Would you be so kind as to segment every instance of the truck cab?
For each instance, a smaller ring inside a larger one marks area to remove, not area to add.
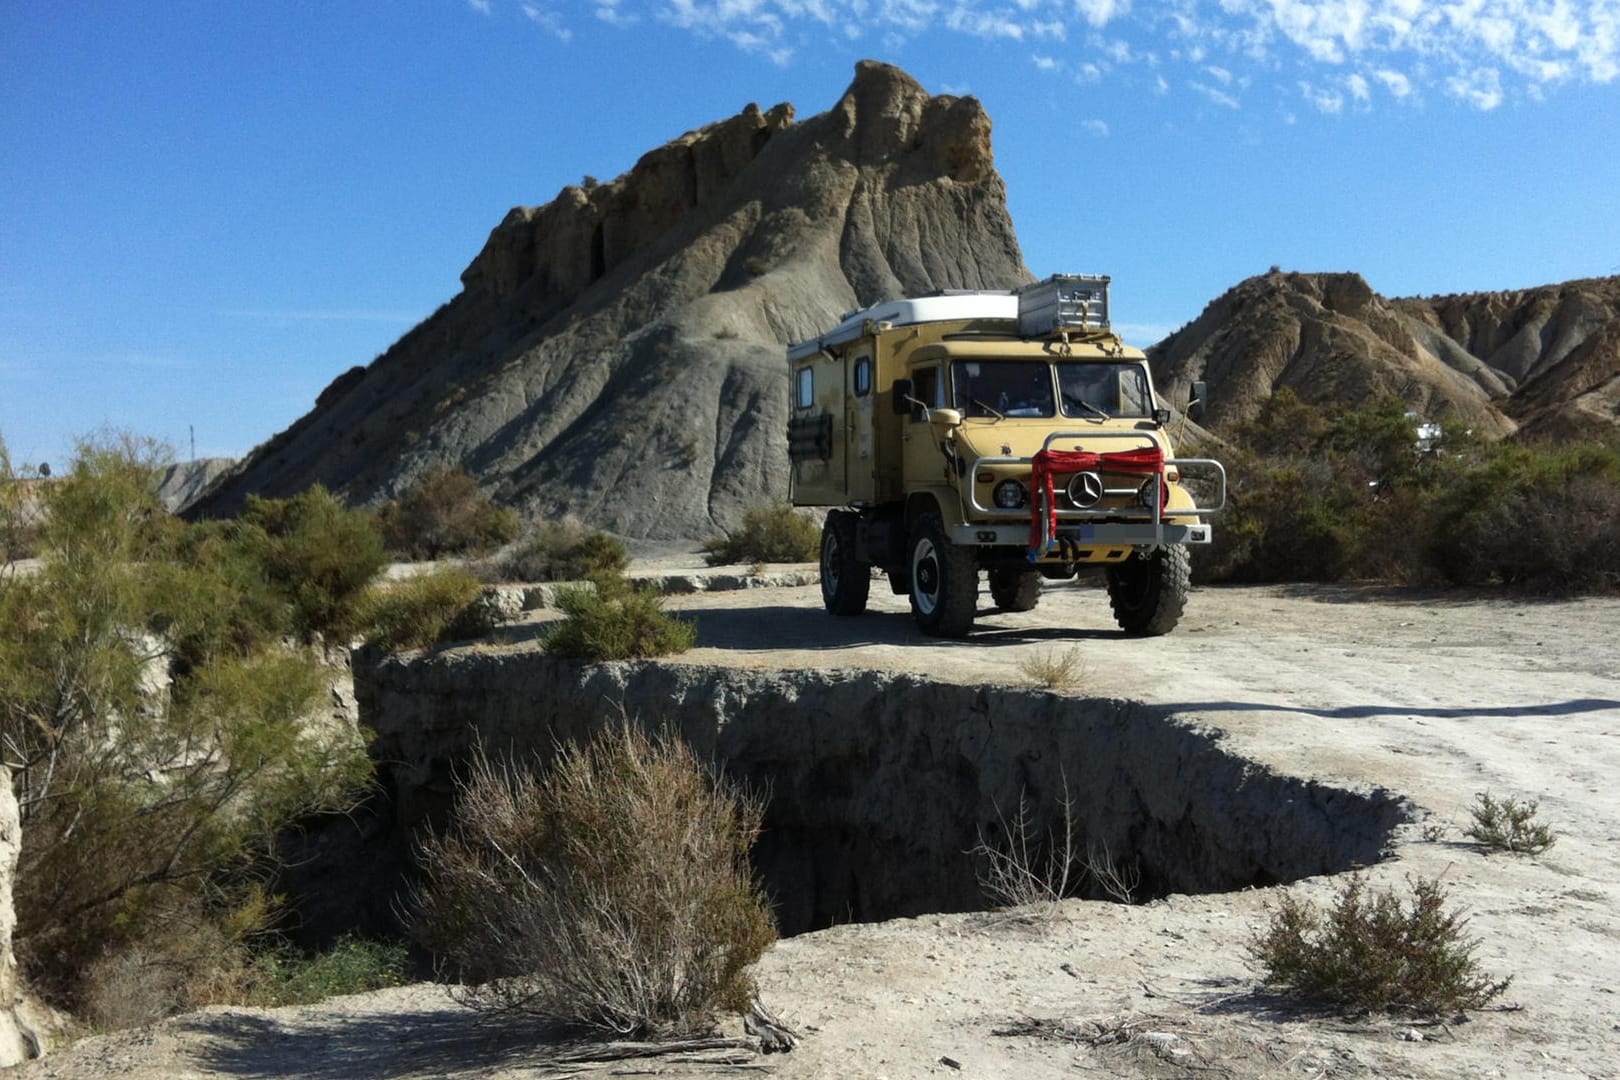
[[[788,348],[792,405],[789,424],[790,500],[797,506],[830,507],[823,529],[821,555],[823,599],[832,614],[855,615],[866,609],[873,567],[883,572],[895,594],[908,594],[918,625],[931,636],[960,637],[970,632],[977,610],[980,573],[987,575],[992,600],[1002,611],[1034,609],[1044,582],[1102,572],[1116,620],[1128,634],[1163,634],[1173,628],[1186,604],[1190,545],[1210,542],[1209,516],[1225,505],[1225,472],[1216,460],[1176,458],[1170,439],[1171,411],[1157,399],[1144,353],[1125,345],[1109,326],[1109,277],[1060,275],[1018,290],[958,292],[894,301],[849,313],[832,330]]]

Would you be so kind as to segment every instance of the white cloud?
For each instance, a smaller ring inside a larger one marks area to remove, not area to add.
[[[624,12],[620,6],[620,0],[596,0],[595,16],[599,20],[610,25],[621,27],[632,26],[641,21],[637,14]]]
[[[1342,93],[1333,89],[1318,88],[1307,82],[1300,82],[1299,87],[1302,96],[1319,111],[1331,115],[1338,115],[1343,111],[1344,97]]]
[[[1231,95],[1219,89],[1197,81],[1189,81],[1188,86],[1215,104],[1235,110],[1240,108],[1240,101]]]
[[[1098,137],[1107,137],[1110,133],[1109,127],[1105,121],[1098,119],[1089,119],[1081,122],[1080,126],[1083,130]]]
[[[1381,82],[1389,93],[1398,100],[1403,100],[1411,96],[1414,92],[1410,79],[1400,72],[1389,69],[1380,69],[1373,72],[1374,78]]]
[[[599,22],[621,26],[651,19],[784,63],[815,54],[828,39],[881,41],[888,50],[900,51],[925,32],[951,34],[991,43],[1084,42],[1067,69],[1084,58],[1101,74],[1130,65],[1183,67],[1181,76],[1219,94],[1224,105],[1263,88],[1292,99],[1299,83],[1335,88],[1342,100],[1373,108],[1381,99],[1370,92],[1380,86],[1396,101],[1416,101],[1432,90],[1475,107],[1493,107],[1515,94],[1534,99],[1535,92],[1569,82],[1604,84],[1620,79],[1620,0],[590,0],[586,8]],[[555,0],[518,0],[518,9],[566,40],[565,8]],[[466,0],[471,9],[486,15],[495,7],[492,0]],[[1495,82],[1481,81],[1481,71],[1495,71]]]
[[[491,0],[467,0],[468,6],[473,10],[484,15],[489,15],[492,13]]]
[[[548,10],[535,3],[525,2],[520,5],[524,15],[532,22],[544,28],[560,40],[566,42],[572,39],[572,32],[564,23],[558,14]]]
[[[1482,68],[1469,73],[1448,78],[1446,82],[1446,90],[1451,95],[1482,111],[1490,111],[1502,104],[1503,96],[1499,73],[1495,68]]]
[[[1057,70],[1060,66],[1058,61],[1054,57],[1037,55],[1032,58],[1035,67],[1041,71],[1048,72]]]
[[[1100,82],[1103,76],[1103,69],[1096,64],[1088,62],[1080,66],[1075,76],[1075,82],[1084,85],[1094,84]]]
[[[1100,29],[1116,18],[1130,12],[1130,0],[1074,0],[1074,7],[1090,26]]]

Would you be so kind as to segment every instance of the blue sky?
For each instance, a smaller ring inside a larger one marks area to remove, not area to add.
[[[1112,273],[1116,322],[1143,346],[1189,320],[1225,288],[1276,263],[1289,270],[1358,270],[1386,296],[1503,289],[1620,272],[1620,0],[495,0],[333,0],[329,4],[174,0],[161,4],[12,1],[0,6],[0,431],[16,463],[64,462],[73,438],[106,425],[168,440],[185,455],[240,455],[299,418],[333,377],[372,358],[459,290],[458,276],[511,205],[538,205],[586,175],[613,178],[654,145],[743,108],[791,100],[804,117],[831,107],[863,57],[897,63],[934,92],[978,95],[995,121],[994,145],[1027,262],[1035,272]]]

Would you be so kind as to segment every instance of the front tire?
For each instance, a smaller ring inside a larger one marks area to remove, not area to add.
[[[1190,587],[1190,559],[1185,545],[1172,545],[1157,550],[1146,557],[1133,557],[1107,569],[1107,588],[1111,607],[1117,623],[1127,634],[1142,636],[1158,636],[1169,633],[1177,624],[1184,611]]]
[[[976,611],[978,587],[978,568],[971,553],[952,544],[946,535],[940,515],[931,513],[920,516],[913,527],[909,547],[910,593],[913,616],[924,633],[934,637],[959,638],[969,633]]]
[[[993,569],[988,572],[989,591],[997,607],[1006,612],[1024,612],[1032,610],[1037,606],[1042,588],[1042,575],[1039,570]]]
[[[857,516],[849,512],[834,510],[827,515],[822,531],[820,557],[821,589],[826,610],[834,615],[851,616],[862,614],[867,608],[871,579],[870,565],[855,556]]]

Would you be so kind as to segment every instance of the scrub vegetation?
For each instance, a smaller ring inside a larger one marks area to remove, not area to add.
[[[1443,417],[1441,438],[1420,445],[1415,422],[1399,399],[1387,398],[1355,410],[1330,414],[1283,388],[1266,399],[1257,417],[1231,433],[1238,452],[1225,453],[1231,482],[1229,508],[1217,520],[1214,543],[1194,561],[1201,580],[1238,582],[1372,580],[1419,585],[1501,586],[1528,593],[1551,595],[1620,591],[1620,440],[1487,443]]]

